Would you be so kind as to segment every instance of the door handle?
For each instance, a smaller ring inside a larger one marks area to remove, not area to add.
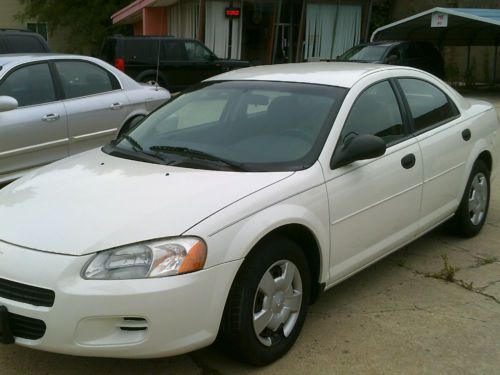
[[[111,104],[109,108],[113,110],[117,110],[122,108],[122,103],[118,102],[115,103],[112,104],[112,106]]]
[[[403,168],[408,169],[412,168],[415,164],[416,163],[416,159],[414,154],[408,154],[401,159],[401,166],[402,164]]]
[[[471,133],[470,129],[466,129],[462,131],[462,137],[465,141],[469,141],[471,138]]]
[[[55,113],[50,113],[52,114],[48,114],[42,117],[42,120],[48,122],[52,122],[58,120],[60,117],[60,115]]]

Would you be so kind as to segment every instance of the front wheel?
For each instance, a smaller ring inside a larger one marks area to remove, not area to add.
[[[263,365],[273,362],[285,354],[291,347],[297,338],[303,325],[309,301],[310,287],[310,273],[306,258],[301,248],[294,242],[286,238],[279,237],[267,241],[259,246],[247,257],[234,282],[227,301],[224,313],[219,340],[225,350],[239,359],[254,365]]]
[[[467,183],[466,188],[459,207],[450,222],[450,229],[456,234],[465,237],[472,237],[478,234],[482,228],[485,222],[489,206],[490,188],[490,173],[488,168],[482,160],[477,160],[474,165]]]

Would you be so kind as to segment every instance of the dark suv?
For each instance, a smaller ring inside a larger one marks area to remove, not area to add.
[[[17,53],[41,53],[52,52],[44,38],[39,34],[32,32],[23,30],[5,29],[0,28],[0,54]]]
[[[199,82],[207,78],[226,71],[249,66],[247,61],[220,59],[204,45],[195,39],[183,39],[172,37],[158,37],[148,36],[136,37],[114,36],[106,39],[102,46],[100,58],[115,66],[137,81],[155,83],[157,75],[156,68],[159,64],[158,79],[158,84],[173,92],[181,90],[188,86]]]
[[[432,44],[427,42],[403,41],[382,41],[357,45],[345,52],[337,58],[337,61],[349,61],[379,63],[408,66],[418,68],[431,73],[440,78],[444,78],[444,64],[442,56]]]

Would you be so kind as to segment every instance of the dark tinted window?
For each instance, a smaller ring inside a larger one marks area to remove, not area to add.
[[[37,37],[30,35],[6,35],[5,38],[8,45],[9,53],[25,53],[30,52],[34,53],[41,52],[46,52],[45,46]]]
[[[64,62],[56,62],[55,64],[59,73],[66,98],[72,98],[86,96],[113,90],[115,86],[109,73],[103,69],[90,63],[77,61],[66,61]]]
[[[124,54],[123,58],[128,61],[134,61],[144,63],[152,63],[157,61],[157,56],[160,51],[161,43],[159,39],[139,38],[141,39],[123,39],[124,49]]]
[[[407,99],[414,122],[415,131],[420,131],[424,129],[450,120],[459,114],[457,109],[446,95],[439,89],[431,84],[421,80],[413,79],[400,79],[399,82]]]
[[[395,95],[389,82],[385,81],[376,84],[370,87],[359,96],[354,104],[346,121],[340,137],[341,143],[346,143],[356,135],[367,134],[375,135],[380,137],[388,143],[392,143],[405,136],[403,121]]]
[[[163,47],[162,54],[162,59],[165,60],[184,60],[186,59],[185,55],[185,51],[183,43],[179,41],[170,41],[166,40],[162,42]]]
[[[20,107],[45,103],[57,100],[50,71],[47,64],[36,64],[20,68],[8,75],[6,79],[0,83],[0,96],[4,95],[14,97],[18,102]]]
[[[187,55],[190,60],[209,60],[212,54],[211,53],[206,47],[199,43],[194,41],[187,41],[186,43],[185,41],[185,46]]]
[[[350,49],[339,57],[339,60],[346,60],[375,61],[380,61],[387,49],[387,46],[370,45],[364,46],[356,46]]]

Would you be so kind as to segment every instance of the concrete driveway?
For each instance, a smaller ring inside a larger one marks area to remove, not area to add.
[[[14,346],[0,346],[0,371],[2,375],[23,374],[214,374],[415,374],[498,374],[500,367],[500,177],[492,187],[492,199],[487,222],[481,234],[475,238],[466,240],[449,236],[439,228],[325,293],[310,309],[303,331],[293,349],[281,360],[265,368],[252,368],[230,360],[213,346],[188,355],[158,360],[123,360],[74,357],[40,352]],[[493,99],[500,113],[500,99]]]

